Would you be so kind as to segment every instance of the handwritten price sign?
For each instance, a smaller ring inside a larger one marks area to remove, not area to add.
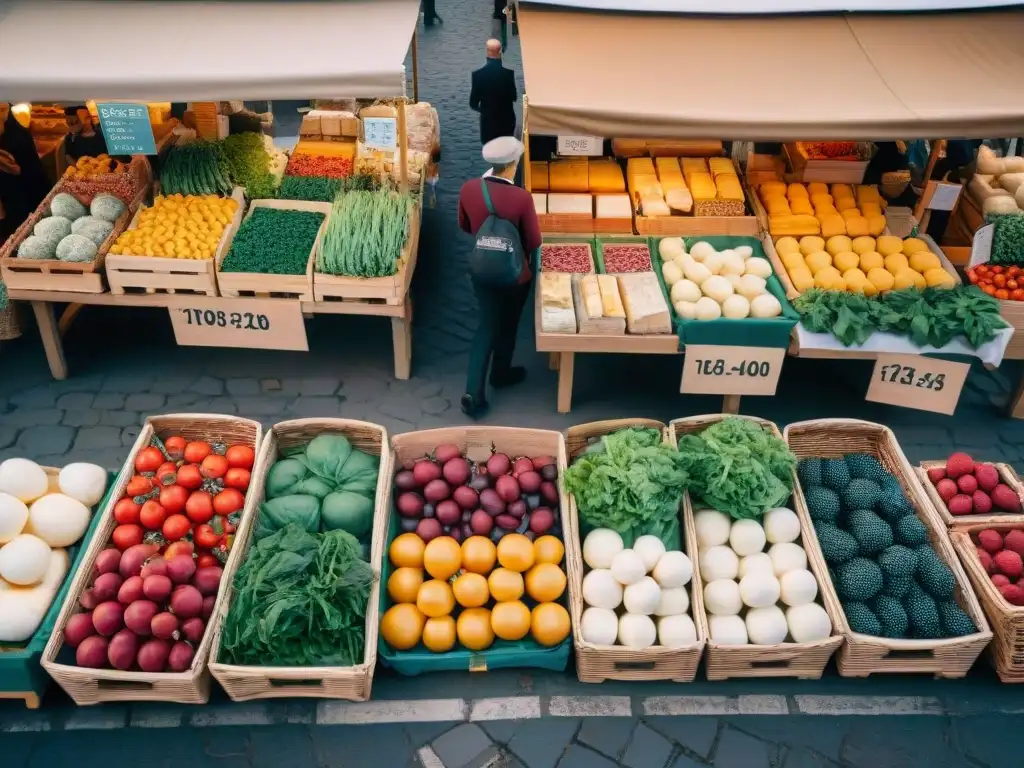
[[[877,359],[865,400],[952,415],[954,412],[970,366],[964,363],[952,362],[916,355],[880,354]]]
[[[601,156],[603,153],[603,139],[599,137],[587,136],[557,136],[557,154],[564,156]]]
[[[146,104],[132,103],[118,103],[105,102],[96,104],[101,128],[110,155],[125,155],[140,154],[153,155],[157,154],[148,108]]]
[[[308,344],[300,302],[262,299],[194,298],[168,308],[178,345],[308,351]]]
[[[780,348],[704,345],[687,345],[685,351],[681,390],[685,394],[754,395],[774,395],[785,356],[785,350]]]

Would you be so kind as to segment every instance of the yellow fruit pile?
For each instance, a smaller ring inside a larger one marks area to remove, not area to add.
[[[95,157],[82,156],[73,164],[68,167],[64,173],[64,177],[71,179],[90,179],[110,173],[125,173],[125,165],[113,159],[108,154],[101,154]]]
[[[775,236],[815,234],[828,238],[839,234],[853,237],[881,235],[887,225],[883,210],[885,203],[874,186],[859,185],[855,189],[852,185],[835,183],[830,186],[820,182],[786,184],[779,181],[763,183],[758,189],[758,195],[769,217],[769,232]]]
[[[844,235],[837,235],[825,240],[818,236],[804,236],[799,241],[793,237],[781,237],[774,245],[795,288],[802,292],[812,287],[861,293],[869,296],[891,289],[938,287],[952,288],[956,283],[951,274],[944,269],[937,255],[929,251],[927,244],[918,238],[901,238],[888,235],[877,237],[863,236],[852,239]]]
[[[388,551],[394,569],[386,584],[392,604],[381,619],[380,634],[394,650],[409,650],[421,643],[429,650],[440,654],[451,650],[457,642],[470,651],[484,651],[496,640],[518,641],[530,634],[539,645],[550,647],[560,644],[570,633],[569,612],[558,602],[566,587],[566,575],[560,566],[565,550],[559,538],[547,534],[532,542],[523,534],[506,534],[496,545],[486,536],[472,536],[460,543],[445,535],[424,543],[414,532],[398,535]],[[522,600],[524,593],[535,605],[531,610]]]
[[[188,259],[209,259],[213,257],[224,231],[238,208],[237,200],[229,198],[221,198],[214,195],[198,196],[176,194],[168,196],[157,196],[152,207],[145,208],[139,213],[135,227],[122,233],[109,251],[113,254],[155,256]]]

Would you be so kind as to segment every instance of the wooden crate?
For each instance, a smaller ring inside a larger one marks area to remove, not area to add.
[[[375,300],[390,305],[396,306],[404,303],[409,290],[418,257],[421,209],[418,204],[411,207],[408,219],[409,230],[405,245],[402,251],[396,273],[392,276],[375,278],[365,278],[329,275],[313,271],[313,289],[315,301],[320,302],[354,300]]]
[[[42,666],[78,705],[87,705],[116,701],[152,701],[203,704],[209,700],[211,678],[207,665],[214,633],[208,628],[196,650],[190,670],[182,672],[152,673],[106,669],[87,669],[75,665],[74,653],[63,645],[63,630],[69,619],[82,611],[78,600],[91,581],[96,556],[109,546],[111,535],[117,524],[113,517],[113,509],[134,473],[134,460],[138,452],[149,445],[154,434],[162,439],[178,433],[189,440],[247,444],[258,450],[263,430],[258,422],[238,417],[215,414],[175,414],[149,417],[146,421],[123,467],[105,508],[96,512],[103,516],[71,585],[41,659]],[[225,565],[212,616],[218,616],[222,610],[228,589],[241,559],[241,547],[232,547]],[[243,527],[254,511],[256,493],[248,492],[242,514]]]
[[[936,517],[950,528],[958,528],[962,526],[978,524],[983,525],[1024,525],[1024,513],[1018,514],[991,512],[986,515],[975,514],[958,516],[953,516],[950,512],[927,475],[928,470],[937,467],[945,467],[946,462],[942,460],[926,460],[914,468],[926,496]],[[1010,487],[1024,505],[1024,486],[1013,468],[1008,464],[991,462],[998,472],[1000,481]]]
[[[221,296],[233,298],[240,297],[277,298],[313,302],[313,270],[317,251],[332,209],[332,203],[301,201],[258,199],[251,202],[243,222],[250,217],[255,209],[263,207],[284,210],[293,210],[323,213],[325,217],[309,254],[305,275],[293,275],[225,272],[220,269],[230,249],[219,251],[216,255],[217,283]]]
[[[792,479],[794,489],[793,508],[801,523],[800,543],[808,553],[808,568],[813,574],[818,584],[818,601],[824,608],[832,623],[832,634],[828,639],[804,643],[787,642],[771,645],[748,644],[740,646],[715,643],[710,636],[708,620],[702,601],[697,619],[703,624],[702,629],[707,638],[706,673],[709,680],[755,677],[795,677],[801,679],[820,679],[830,659],[843,640],[839,625],[839,619],[830,603],[837,603],[833,584],[823,560],[815,561],[811,556],[810,550],[818,545],[811,521],[798,488],[798,481],[794,471]],[[669,425],[669,441],[676,446],[680,435],[696,433],[726,418],[745,418],[763,427],[781,440],[782,434],[774,423],[760,418],[746,416],[730,417],[725,414],[711,414],[673,420]],[[688,526],[694,529],[692,501],[687,492],[684,513],[688,519]]]
[[[999,300],[1000,313],[1005,322],[1016,330],[1011,339],[1004,354],[1004,359],[1024,359],[1024,301]],[[972,268],[990,262],[994,231],[994,225],[990,224],[982,227],[975,233],[968,267]]]
[[[880,673],[899,673],[932,674],[939,678],[963,678],[992,638],[992,633],[977,598],[951,545],[944,525],[932,514],[924,493],[911,466],[899,446],[894,433],[884,425],[852,419],[822,419],[788,424],[784,431],[785,439],[798,458],[816,457],[837,458],[849,453],[866,453],[875,457],[885,469],[896,477],[917,516],[926,526],[931,544],[938,555],[952,571],[956,582],[955,601],[974,621],[978,632],[963,637],[943,639],[892,639],[869,636],[852,631],[836,594],[825,594],[846,641],[837,656],[839,674],[845,677],[863,677]],[[806,552],[824,569],[824,558],[816,539]]]
[[[719,235],[736,236],[756,236],[760,233],[756,216],[693,216],[683,215],[663,217],[647,217],[637,214],[635,218],[635,230],[637,234],[649,236],[715,236]]]
[[[582,558],[582,547],[576,502],[573,494],[567,494],[569,502],[569,524],[571,532],[565,535],[566,559],[570,608],[578,678],[583,682],[600,683],[606,680],[668,680],[684,683],[694,681],[706,641],[706,628],[698,622],[697,616],[703,612],[703,588],[699,572],[696,538],[691,519],[685,520],[681,501],[680,512],[680,533],[684,551],[693,562],[693,574],[690,584],[690,613],[697,631],[697,642],[678,648],[668,648],[658,645],[640,651],[616,645],[597,645],[583,640],[581,626],[583,608],[582,583],[585,570]],[[594,422],[571,427],[567,432],[566,447],[570,461],[586,448],[592,440],[627,427],[654,428],[665,432],[665,425],[660,421],[638,418]]]
[[[216,265],[230,247],[230,243],[241,222],[244,208],[244,189],[235,186],[231,196],[239,205],[221,237],[218,247],[212,259],[183,259],[143,255],[108,255],[106,262],[106,273],[112,294],[120,295],[126,293],[203,295],[213,297],[218,295]],[[141,208],[136,211],[128,230],[137,228]]]
[[[223,626],[234,594],[233,586],[228,587],[220,610],[215,616],[210,671],[234,701],[274,698],[309,697],[365,701],[370,698],[377,653],[377,638],[379,622],[380,565],[383,555],[389,514],[392,473],[388,436],[385,427],[366,422],[343,419],[322,418],[285,421],[272,426],[263,439],[252,475],[252,511],[236,538],[235,544],[240,564],[251,547],[253,534],[259,520],[259,506],[263,501],[266,476],[271,467],[282,455],[282,451],[302,446],[321,434],[345,435],[355,447],[380,457],[371,541],[370,564],[378,576],[372,586],[366,609],[363,663],[354,666],[290,667],[237,665],[218,660]]]
[[[799,142],[785,144],[783,148],[788,165],[792,168],[798,180],[806,183],[811,182],[861,184],[870,160],[829,160],[809,158]],[[861,148],[870,153],[871,144],[861,142]]]

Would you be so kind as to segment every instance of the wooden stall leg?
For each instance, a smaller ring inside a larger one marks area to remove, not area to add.
[[[1008,413],[1010,417],[1019,419],[1024,418],[1024,373],[1022,373],[1015,393],[1009,402]]]
[[[723,398],[722,412],[728,414],[738,414],[740,405],[741,395],[725,395]]]
[[[558,373],[558,384],[557,407],[558,413],[568,413],[571,409],[572,394],[574,367],[574,353],[570,352],[562,352],[560,355]]]
[[[549,352],[548,355],[548,366],[549,370],[554,371],[559,371],[559,353],[555,352]]]
[[[81,310],[82,310],[84,305],[75,303],[67,306],[61,316],[59,323],[59,331],[62,337],[65,335]]]
[[[411,372],[411,314],[408,304],[402,317],[392,317],[392,325],[395,373],[397,379],[406,380],[410,378]]]
[[[48,363],[53,377],[58,380],[63,380],[67,378],[67,368],[59,328],[55,318],[52,304],[44,301],[32,301],[31,304],[40,333]]]

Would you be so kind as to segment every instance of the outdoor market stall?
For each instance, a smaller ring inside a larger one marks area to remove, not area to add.
[[[591,137],[633,137],[642,144],[698,143],[713,135],[738,140],[786,142],[801,136],[821,141],[866,142],[890,137],[1011,136],[1020,133],[1024,119],[1012,86],[994,74],[1008,61],[1021,61],[1016,41],[1024,26],[1024,15],[1017,11],[929,14],[707,17],[702,15],[612,14],[544,7],[563,3],[521,3],[518,10],[526,86],[524,121],[526,136],[559,136],[562,154],[602,154],[578,150]],[[668,336],[600,336],[583,333],[548,333],[538,324],[537,349],[551,354],[559,370],[559,411],[570,407],[574,353],[579,352],[676,353],[691,342],[681,335],[674,350]],[[647,235],[685,235],[687,250],[704,235],[739,234],[718,229],[719,223],[662,211],[655,218],[642,217],[644,183],[634,185],[628,160],[625,180],[636,233]],[[686,72],[697,61],[714,62],[698,76],[689,77],[683,97],[667,98],[661,79],[646,74],[659,71]],[[786,343],[790,354],[841,359],[879,358],[878,349],[824,349]],[[768,217],[760,215],[756,230],[773,265],[773,275],[789,289],[788,271],[773,252],[776,236],[767,225]],[[783,87],[759,87],[755,73],[763,71],[769,47],[783,40],[801,40],[798,56],[771,56],[770,82]],[[1012,328],[1001,333],[994,356],[980,355],[989,365],[1020,354],[1009,341]],[[934,278],[950,285],[961,281],[939,248],[926,244],[944,274]],[[732,225],[742,227],[761,204],[758,195],[745,185],[744,210]],[[562,220],[542,219],[542,229],[565,238]],[[716,389],[688,388],[685,376],[681,391],[731,393],[721,379]],[[683,229],[648,230],[649,222],[686,223]],[[603,67],[583,52],[614,51]],[[718,352],[738,342],[721,337],[710,340]],[[609,229],[568,230],[602,239]],[[531,189],[531,173],[546,170],[528,163],[524,182]],[[890,219],[880,218],[876,235],[889,234]],[[921,345],[908,345],[924,371]],[[667,185],[661,184],[662,202],[672,208]],[[647,148],[657,173],[660,153]],[[975,354],[975,350],[961,345],[953,354]],[[653,236],[648,246],[653,255],[661,246]],[[815,93],[813,101],[785,90]],[[673,3],[647,10],[674,11]],[[1014,416],[1024,412],[1018,395]],[[932,76],[921,78],[922,65]],[[1016,327],[1012,315],[1003,319]]]
[[[92,248],[93,258],[22,257],[21,246],[42,219],[58,217],[52,201],[67,191],[86,207],[104,190],[63,177],[42,207],[1,253],[10,299],[31,302],[54,378],[67,377],[61,335],[82,305],[148,306],[168,309],[180,344],[308,350],[303,319],[316,314],[374,315],[391,318],[396,378],[409,378],[411,363],[411,306],[408,293],[416,262],[422,210],[422,189],[437,142],[436,115],[430,105],[415,104],[417,68],[415,32],[419,9],[413,0],[358,1],[333,4],[236,2],[189,7],[181,2],[109,3],[62,3],[59,9],[81,34],[101,35],[111,27],[145,29],[154,50],[179,51],[187,39],[189,51],[170,68],[158,57],[126,67],[119,51],[103,48],[82,62],[67,56],[67,49],[35,33],[53,18],[28,1],[11,3],[0,24],[4,45],[0,55],[0,97],[9,100],[75,101],[152,99],[191,100],[199,137],[221,138],[217,145],[179,141],[159,167],[158,194],[149,204],[148,163],[138,154],[130,166],[141,168],[137,183]],[[201,99],[316,99],[336,103],[340,94],[353,111],[319,110],[306,117],[292,159],[252,133],[224,133],[229,117]],[[200,232],[181,230],[165,242],[152,243],[151,231],[164,232],[183,215],[196,219]],[[389,229],[378,237],[357,226],[374,209],[386,219]],[[301,236],[268,252],[261,245],[275,229]],[[377,179],[370,189],[354,181],[336,201],[334,194],[352,172]],[[404,61],[412,39],[413,101],[408,101]],[[318,186],[299,177],[334,176]],[[54,304],[70,305],[58,324]],[[257,173],[250,164],[256,154],[264,165]],[[287,249],[296,265],[282,267]]]

